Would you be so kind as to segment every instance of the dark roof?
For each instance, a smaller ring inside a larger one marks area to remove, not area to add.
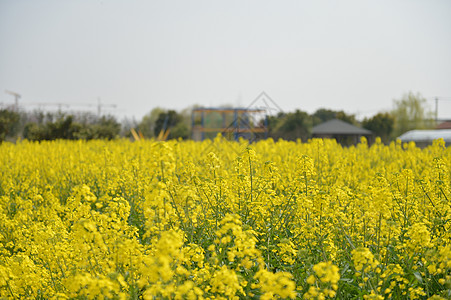
[[[370,135],[373,133],[366,129],[360,128],[345,122],[337,119],[333,119],[313,127],[312,134],[321,134],[356,135]]]

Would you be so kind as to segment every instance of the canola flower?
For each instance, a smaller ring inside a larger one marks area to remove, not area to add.
[[[211,141],[198,142],[188,141],[67,141],[2,143],[0,149],[0,299],[319,299],[451,299],[451,151],[440,139],[425,149],[397,142],[385,146],[378,140],[370,147],[364,139],[356,146],[344,148],[332,140],[311,139],[305,143],[267,140],[249,144],[245,141],[233,142],[218,137]]]

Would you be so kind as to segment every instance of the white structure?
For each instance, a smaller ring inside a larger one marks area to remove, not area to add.
[[[418,146],[423,147],[432,144],[432,141],[441,138],[443,138],[447,146],[451,145],[451,129],[444,129],[440,130],[412,130],[405,133],[398,137],[402,142],[407,142],[414,141]]]

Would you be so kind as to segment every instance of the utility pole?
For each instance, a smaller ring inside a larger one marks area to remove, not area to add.
[[[437,127],[438,123],[438,102],[439,98],[437,97],[435,97],[435,123],[437,124],[435,124]]]
[[[438,117],[439,110],[438,105],[439,107],[439,101],[451,101],[451,97],[435,96],[431,97],[426,98],[429,99],[436,101],[435,102],[435,121],[437,126],[439,121],[439,115]],[[445,116],[448,118],[449,118],[449,116]]]
[[[99,118],[101,115],[101,108],[104,107],[109,107],[116,108],[116,105],[112,104],[113,105],[102,104],[101,102],[101,98],[99,97],[96,99],[98,100],[97,109],[97,114]]]
[[[13,96],[14,96],[15,100],[14,110],[17,111],[18,111],[19,105],[19,100],[21,97],[21,95],[15,92],[9,91],[10,90],[5,90],[5,93],[9,94]]]

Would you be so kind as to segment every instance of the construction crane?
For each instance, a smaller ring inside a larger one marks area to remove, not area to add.
[[[25,105],[32,106],[38,106],[38,108],[41,108],[43,106],[54,106],[58,107],[58,110],[61,111],[63,107],[69,108],[69,104],[61,103],[43,102],[38,102],[36,103],[24,103]]]
[[[105,104],[101,103],[101,100],[99,96],[97,99],[97,104],[85,103],[75,103],[70,105],[74,106],[78,106],[91,107],[96,107],[97,109],[97,115],[100,117],[102,110],[102,108],[117,108],[117,105],[113,104]]]
[[[15,100],[15,106],[14,106],[16,111],[18,110],[19,104],[19,102],[18,104],[20,97],[21,99],[21,95],[15,92],[9,91],[10,90],[5,90],[5,93],[9,94],[13,96],[14,96]]]
[[[71,108],[73,109],[74,107],[78,108],[83,107],[91,107],[91,108],[95,107],[97,110],[97,115],[100,117],[102,110],[102,108],[115,108],[118,106],[114,104],[105,104],[101,103],[100,98],[98,98],[97,104],[93,103],[62,103],[54,102],[56,103],[48,102],[42,102],[28,103],[24,103],[25,105],[30,106],[39,106],[37,107],[46,106],[54,106],[58,107],[59,112],[64,106],[66,109]]]
[[[118,107],[114,104],[109,105],[107,104],[102,104],[101,101],[100,97],[98,97],[97,113],[100,118],[101,112],[102,107],[108,107],[115,108]]]

